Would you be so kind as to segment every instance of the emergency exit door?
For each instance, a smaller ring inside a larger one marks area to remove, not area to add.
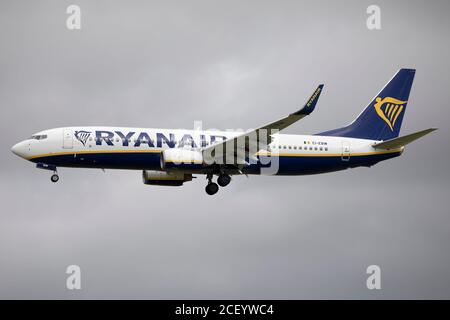
[[[342,144],[342,153],[341,157],[342,161],[349,161],[350,159],[350,146],[349,142],[345,141],[343,141]]]

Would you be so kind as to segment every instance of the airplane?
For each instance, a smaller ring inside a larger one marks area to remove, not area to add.
[[[193,179],[195,175],[205,175],[207,180],[206,191],[208,195],[215,195],[221,187],[228,186],[233,175],[275,175],[292,176],[324,173],[359,167],[370,167],[379,162],[401,156],[406,145],[438,129],[431,128],[403,136],[399,135],[416,69],[400,69],[374,98],[354,121],[343,127],[311,135],[280,134],[279,132],[312,113],[323,89],[323,84],[319,85],[312,95],[301,109],[278,120],[248,131],[189,130],[179,129],[156,129],[90,126],[57,128],[41,131],[14,145],[11,150],[15,154],[36,164],[37,168],[53,171],[51,181],[56,183],[59,179],[57,167],[142,170],[143,184],[165,186],[180,186]],[[217,175],[217,183],[212,181]]]

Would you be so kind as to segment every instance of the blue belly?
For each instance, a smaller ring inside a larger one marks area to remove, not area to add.
[[[74,154],[53,155],[51,156],[41,157],[32,159],[33,162],[38,162],[56,165],[58,167],[68,167],[91,168],[118,169],[126,169],[149,170],[160,169],[160,153],[134,152],[127,152],[111,153],[96,153]]]

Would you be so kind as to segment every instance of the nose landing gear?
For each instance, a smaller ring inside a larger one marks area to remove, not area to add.
[[[36,167],[39,169],[49,170],[54,172],[53,174],[50,178],[53,183],[55,183],[59,181],[59,177],[57,173],[57,168],[55,165],[51,165],[43,163],[37,163]]]
[[[59,181],[59,177],[57,173],[56,172],[50,177],[52,178],[50,178],[53,183],[55,183]]]

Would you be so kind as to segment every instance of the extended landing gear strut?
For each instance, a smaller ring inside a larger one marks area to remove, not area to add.
[[[51,165],[43,163],[37,163],[36,167],[39,169],[41,169],[53,171],[53,174],[50,179],[51,179],[52,182],[55,183],[59,181],[59,177],[57,173],[57,169],[55,165]]]
[[[217,183],[212,182],[213,175],[208,173],[207,177],[208,183],[206,187],[205,188],[206,193],[209,195],[213,195],[217,193],[219,189],[219,184],[222,188],[223,187],[227,186],[231,181],[231,177],[229,175],[225,174],[220,174],[217,180]]]

